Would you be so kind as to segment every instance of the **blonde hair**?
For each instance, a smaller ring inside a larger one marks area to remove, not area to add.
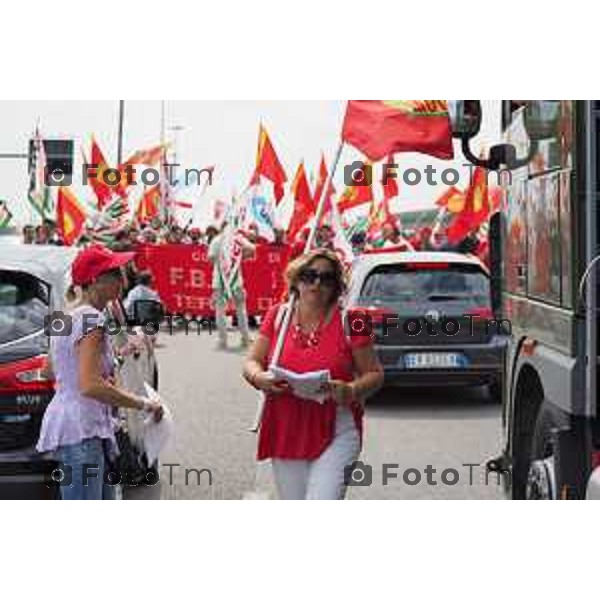
[[[288,288],[286,296],[289,296],[292,291],[298,292],[298,284],[300,273],[309,268],[316,260],[321,259],[329,261],[333,266],[335,277],[335,284],[331,302],[334,305],[345,292],[347,287],[345,270],[341,261],[336,253],[326,248],[318,248],[301,255],[289,263],[286,270],[285,276]]]
[[[71,284],[67,289],[65,295],[65,304],[68,311],[72,309],[81,303],[83,296],[83,292],[82,287]]]

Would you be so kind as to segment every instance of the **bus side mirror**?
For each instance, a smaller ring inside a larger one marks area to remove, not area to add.
[[[511,144],[501,143],[491,146],[487,157],[481,158],[472,153],[470,146],[470,140],[478,134],[481,126],[482,116],[481,102],[477,100],[457,100],[448,102],[453,137],[460,139],[462,152],[465,158],[474,165],[489,170],[497,170],[504,168],[511,170],[515,170],[528,164],[537,151],[537,141],[551,137],[556,129],[556,123],[560,110],[559,101],[522,101],[526,105],[525,124],[530,140],[529,154],[521,158],[517,157],[516,148]]]

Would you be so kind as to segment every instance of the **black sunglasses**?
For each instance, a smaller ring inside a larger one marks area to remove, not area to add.
[[[298,276],[299,280],[303,283],[311,285],[319,281],[320,285],[327,287],[331,287],[335,286],[337,279],[335,272],[329,271],[322,272],[316,269],[309,268],[300,272]]]

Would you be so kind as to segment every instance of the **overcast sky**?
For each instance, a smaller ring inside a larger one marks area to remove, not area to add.
[[[173,141],[176,135],[177,161],[185,168],[199,168],[216,164],[213,185],[201,200],[200,221],[208,222],[214,199],[222,197],[228,199],[234,191],[241,191],[248,182],[254,165],[259,121],[265,124],[291,183],[299,161],[304,160],[309,174],[317,171],[322,150],[329,164],[337,147],[346,101],[189,101],[165,101],[167,138]],[[25,152],[38,120],[43,137],[49,138],[71,138],[75,140],[75,175],[81,177],[81,148],[89,155],[91,133],[95,134],[110,163],[117,164],[118,100],[112,101],[0,101],[0,153]],[[124,155],[159,142],[161,129],[161,101],[125,101]],[[0,199],[8,200],[9,207],[20,224],[31,216],[26,198],[27,186],[27,165],[25,160],[0,159]],[[418,186],[407,186],[400,183],[400,194],[396,207],[401,211],[431,206],[446,187],[441,183],[436,188],[424,182]],[[414,154],[396,155],[401,170],[412,166],[423,170],[428,163],[439,171],[449,167],[459,168],[463,186],[468,179],[468,170],[459,166],[464,162],[457,145],[456,161],[440,161]],[[488,112],[481,134],[473,145],[475,151],[480,144],[497,139],[499,114]],[[354,149],[345,147],[335,183],[338,190],[343,189],[343,165],[361,157]],[[80,197],[92,200],[91,189],[82,187],[77,180],[75,190]],[[289,196],[282,205],[284,222],[291,208]],[[174,126],[182,126],[183,130],[177,133],[170,129]]]

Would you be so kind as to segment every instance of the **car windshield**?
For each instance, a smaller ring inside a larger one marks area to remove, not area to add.
[[[41,330],[44,325],[44,317],[48,314],[49,294],[48,286],[32,275],[16,272],[0,271],[0,344],[14,341]]]
[[[490,303],[489,277],[476,265],[450,264],[438,265],[383,265],[377,268],[368,276],[362,289],[361,298],[372,303],[390,306],[397,308],[429,305],[434,304],[453,305],[457,308],[478,307],[487,307]]]

